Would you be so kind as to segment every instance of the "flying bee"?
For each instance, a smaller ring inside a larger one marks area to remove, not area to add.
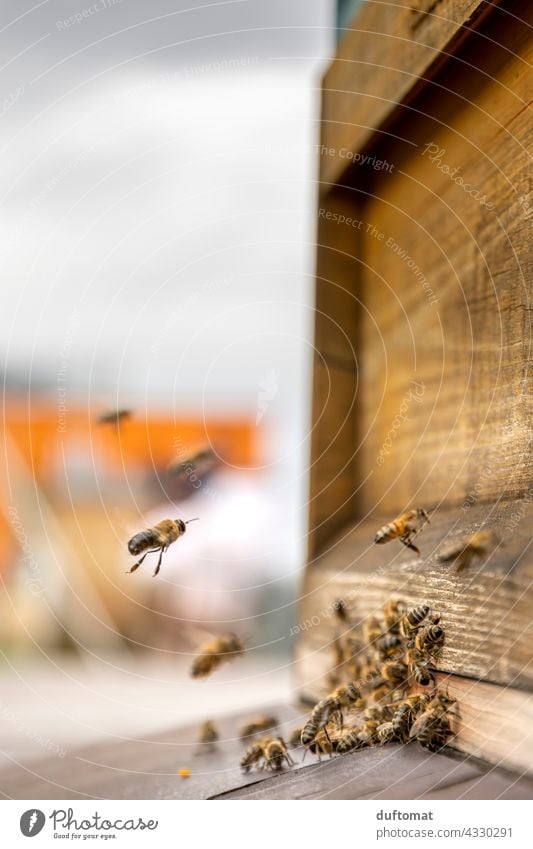
[[[458,543],[441,554],[437,555],[437,559],[442,562],[447,563],[456,562],[456,573],[460,573],[463,569],[467,568],[477,559],[489,554],[499,541],[499,537],[492,530],[482,530],[475,533],[466,539],[464,538]]]
[[[381,658],[387,658],[393,656],[399,649],[402,645],[402,640],[399,635],[389,633],[380,638],[377,643],[377,648]]]
[[[338,620],[344,623],[349,621],[349,617],[348,610],[347,606],[343,599],[337,599],[333,604],[333,611]]]
[[[128,419],[132,416],[132,411],[129,409],[119,409],[115,410],[110,410],[102,413],[98,416],[97,420],[99,424],[113,424],[117,425]]]
[[[275,727],[279,724],[278,720],[275,716],[265,715],[260,715],[245,723],[239,730],[241,740],[243,740],[254,735],[271,729]]]
[[[420,557],[420,551],[412,542],[413,537],[417,535],[422,529],[424,523],[430,521],[428,514],[425,509],[420,508],[406,511],[394,520],[377,531],[373,542],[379,544],[383,544],[394,539],[398,539],[404,545],[415,552]]]
[[[438,751],[446,742],[452,733],[447,714],[450,707],[456,701],[443,693],[437,693],[429,702],[424,710],[420,713],[410,729],[409,738],[415,739],[431,751]]]
[[[210,674],[222,664],[231,660],[244,653],[244,646],[239,637],[231,633],[216,638],[207,642],[202,645],[193,661],[191,672],[192,678],[203,678]]]
[[[384,606],[383,611],[385,624],[388,631],[393,634],[398,634],[400,630],[400,624],[402,616],[402,605],[401,601],[389,599]]]
[[[128,573],[136,571],[149,553],[160,552],[156,568],[154,572],[154,578],[159,572],[163,554],[169,547],[173,543],[181,536],[185,533],[187,524],[198,519],[193,519],[186,521],[179,519],[175,520],[165,519],[154,526],[135,535],[128,541],[128,550],[134,557],[144,552],[140,560],[133,565]]]
[[[219,734],[214,722],[210,720],[206,720],[199,728],[197,737],[198,743],[202,744],[202,746],[212,748],[219,739]]]
[[[434,677],[429,668],[429,662],[426,654],[415,648],[409,648],[406,653],[406,658],[409,674],[413,678],[415,682],[422,686],[428,686],[434,683]]]
[[[302,730],[301,737],[301,743],[305,746],[310,746],[319,730],[323,728],[332,720],[342,727],[343,721],[342,709],[358,704],[361,699],[361,692],[354,683],[350,683],[337,688],[328,696],[318,702],[313,709],[309,718]]]
[[[409,609],[403,613],[400,624],[400,631],[404,637],[409,638],[413,633],[417,631],[420,626],[430,613],[430,606],[425,604],[417,607]]]
[[[437,624],[429,623],[419,630],[416,635],[415,642],[415,647],[421,652],[425,652],[431,655],[438,651],[444,643],[445,635],[444,629]]]
[[[394,687],[398,687],[406,684],[408,675],[408,668],[403,662],[391,660],[393,661],[387,661],[381,665],[380,672],[383,678]]]
[[[202,449],[189,456],[184,459],[180,458],[170,463],[167,469],[168,473],[173,476],[189,475],[200,472],[200,474],[213,466],[216,461],[216,455],[212,449]]]

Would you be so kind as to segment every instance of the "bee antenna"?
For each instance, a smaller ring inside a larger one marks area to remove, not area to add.
[[[195,518],[185,521],[185,524],[187,524],[191,522],[199,520],[200,517],[195,517]]]

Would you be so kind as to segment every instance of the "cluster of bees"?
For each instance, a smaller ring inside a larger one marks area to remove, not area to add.
[[[241,738],[250,743],[240,762],[245,773],[254,768],[278,771],[296,764],[287,747],[303,747],[319,757],[392,742],[408,743],[413,740],[432,751],[439,751],[451,736],[450,709],[455,700],[435,688],[435,680],[431,669],[444,643],[445,633],[438,615],[426,604],[408,609],[399,600],[389,600],[383,610],[382,620],[372,615],[360,626],[354,623],[345,602],[338,600],[333,607],[341,631],[332,642],[333,666],[329,679],[333,691],[316,704],[304,726],[293,730],[289,736],[287,745],[281,736],[266,733],[279,725],[275,717],[258,717],[241,729]],[[129,570],[135,572],[150,552],[159,554],[154,576],[158,574],[164,552],[185,533],[188,524],[196,520],[167,519],[133,536],[128,545],[129,553],[140,558]],[[210,639],[198,648],[190,673],[195,678],[206,677],[223,664],[243,654],[246,648],[238,635],[230,633]],[[396,539],[419,556],[420,552],[413,540],[430,520],[426,510],[418,508],[406,512],[377,531],[373,542],[380,545]],[[491,530],[482,530],[453,545],[437,557],[442,562],[455,564],[458,572],[486,554],[499,539]],[[220,737],[213,722],[208,720],[200,728],[198,740],[203,747],[212,748]],[[413,692],[415,687],[429,689]]]

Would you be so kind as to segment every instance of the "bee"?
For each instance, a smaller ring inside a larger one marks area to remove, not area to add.
[[[129,409],[118,409],[116,410],[111,410],[100,414],[97,419],[99,424],[115,424],[117,425],[128,419],[132,416],[132,411]]]
[[[288,739],[288,743],[290,747],[295,748],[299,747],[301,744],[301,736],[303,727],[299,726],[294,729],[290,734]]]
[[[290,755],[287,750],[285,743],[281,737],[264,738],[262,742],[262,750],[266,768],[275,771],[281,771],[284,765],[291,767],[295,765],[295,762]]]
[[[413,537],[417,535],[422,529],[424,523],[430,521],[428,514],[422,507],[405,512],[388,524],[379,529],[375,535],[374,542],[378,544],[383,544],[393,539],[397,539],[408,548],[414,551],[420,557],[420,551],[412,542]]]
[[[343,735],[337,742],[337,752],[341,753],[345,753],[352,750],[373,745],[379,739],[377,732],[380,723],[376,720],[366,720],[362,727],[355,728]]]
[[[292,767],[295,763],[287,751],[285,743],[281,737],[264,737],[249,748],[241,758],[240,765],[244,772],[249,772],[254,765],[261,769],[265,768],[274,771],[281,771],[284,765]]]
[[[402,639],[397,634],[386,634],[378,640],[377,647],[379,654],[382,658],[390,657],[395,654],[402,645]]]
[[[131,555],[136,556],[144,552],[140,560],[133,565],[128,573],[136,571],[149,553],[160,552],[159,558],[154,573],[154,578],[159,572],[163,554],[169,547],[173,543],[181,536],[185,533],[187,524],[198,519],[192,519],[187,521],[166,519],[161,521],[153,527],[143,531],[133,536],[128,543],[128,549]]]
[[[381,676],[373,676],[373,679],[369,682],[370,690],[369,697],[372,702],[378,702],[385,698],[390,698],[391,688],[391,684]]]
[[[365,643],[370,647],[374,647],[377,642],[383,637],[381,626],[376,616],[371,616],[364,621],[363,628],[363,638]]]
[[[199,727],[197,739],[200,744],[211,747],[219,740],[219,733],[214,723],[210,720],[207,720]]]
[[[451,727],[447,715],[448,709],[456,701],[443,693],[437,693],[429,702],[425,708],[418,716],[410,729],[409,738],[415,739],[431,751],[437,751],[444,746],[447,740],[451,735]]]
[[[331,739],[324,727],[318,731],[313,741],[309,746],[310,751],[314,754],[318,756],[319,760],[321,755],[327,755],[331,756],[336,749],[337,741]]]
[[[437,624],[428,623],[427,625],[420,629],[416,635],[415,642],[415,647],[421,652],[426,652],[429,654],[433,654],[439,650],[444,643],[445,635],[444,629]]]
[[[409,648],[406,653],[406,658],[409,674],[413,678],[415,682],[422,686],[428,686],[434,683],[434,677],[429,668],[429,661],[425,654],[416,648]]]
[[[168,473],[174,476],[185,475],[189,475],[195,472],[199,469],[206,470],[211,466],[216,459],[215,453],[210,449],[202,449],[184,459],[179,458],[175,461],[171,462],[167,468]]]
[[[383,663],[380,670],[382,677],[394,687],[398,687],[406,684],[408,675],[408,668],[403,662],[391,660]]]
[[[395,739],[394,729],[391,719],[380,724],[377,728],[376,733],[378,741],[382,745],[392,741]]]
[[[469,567],[473,561],[486,555],[492,550],[499,541],[499,537],[491,530],[482,530],[465,539],[464,537],[458,544],[448,549],[445,553],[437,555],[438,560],[445,563],[456,562],[456,573],[460,573],[464,569]]]
[[[347,606],[343,599],[337,599],[333,604],[333,611],[335,615],[340,621],[344,623],[349,621],[349,617],[348,610]]]
[[[302,730],[301,737],[301,743],[305,746],[310,746],[320,729],[325,727],[329,721],[336,721],[342,728],[343,720],[342,712],[344,708],[354,705],[361,700],[361,695],[360,691],[352,681],[351,683],[338,687],[328,696],[317,703],[313,709],[309,718]]]
[[[393,706],[389,704],[383,705],[376,705],[365,708],[363,714],[364,720],[376,720],[379,722],[383,722],[392,718],[393,710]]]
[[[198,653],[194,659],[191,670],[191,676],[194,678],[202,678],[208,676],[223,663],[231,660],[244,653],[244,646],[239,637],[234,634],[230,633],[211,640],[201,646]]]
[[[383,610],[385,625],[390,634],[398,634],[400,630],[400,624],[402,616],[401,607],[401,601],[389,599],[385,605]]]
[[[262,715],[254,718],[246,723],[240,728],[239,732],[241,741],[258,733],[267,731],[275,727],[279,724],[278,719],[274,716]]]
[[[430,606],[425,604],[417,607],[409,609],[403,613],[400,624],[400,631],[404,637],[409,638],[413,633],[417,631],[420,626],[430,613]]]

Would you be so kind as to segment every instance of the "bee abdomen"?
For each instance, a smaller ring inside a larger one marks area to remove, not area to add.
[[[387,542],[391,537],[394,532],[394,527],[392,523],[382,527],[377,531],[373,542],[379,544]]]
[[[152,529],[148,529],[133,536],[128,543],[128,549],[130,553],[135,556],[141,553],[151,546],[155,546],[158,543],[156,535]]]
[[[315,738],[318,729],[314,723],[307,723],[304,727],[301,734],[301,741],[302,745],[307,746],[311,745]]]

